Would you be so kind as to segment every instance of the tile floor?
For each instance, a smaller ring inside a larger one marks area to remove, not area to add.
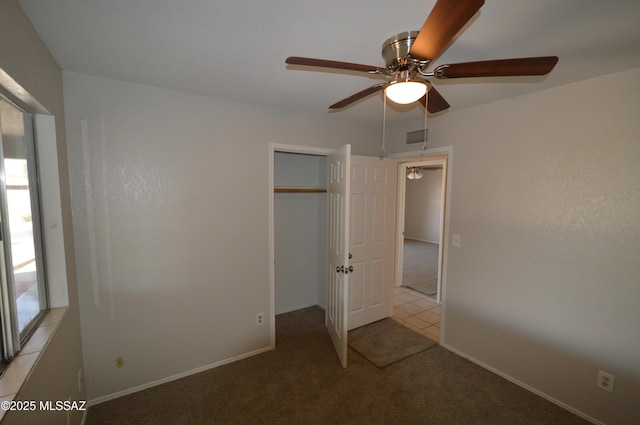
[[[437,341],[440,339],[440,317],[441,307],[434,299],[405,287],[394,288],[394,312],[392,318],[411,329]]]

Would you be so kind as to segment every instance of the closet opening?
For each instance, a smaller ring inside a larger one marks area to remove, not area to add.
[[[332,151],[327,149],[272,144],[270,155],[270,193],[271,257],[271,329],[271,344],[275,349],[275,316],[281,314],[317,305],[325,310],[328,274],[328,265],[327,229],[328,221],[327,186],[327,155]]]
[[[284,152],[274,152],[274,195],[275,267],[275,311],[276,315],[316,305],[324,306],[326,295],[327,267],[327,228],[326,169],[327,157],[322,155],[305,154]]]

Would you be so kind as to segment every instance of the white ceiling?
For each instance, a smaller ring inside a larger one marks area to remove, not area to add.
[[[377,94],[339,112],[326,112],[329,105],[378,82],[365,74],[305,70],[300,67],[288,68],[284,59],[289,56],[304,56],[382,66],[381,45],[388,37],[404,31],[419,30],[436,0],[55,0],[19,0],[27,15],[61,67],[65,70],[220,98],[272,108],[321,114],[336,113],[345,118],[379,123],[382,115],[382,95]],[[455,110],[640,66],[640,0],[487,0],[482,8],[435,63],[439,64],[516,57],[556,55],[560,61],[547,77],[533,77],[436,80],[434,85]],[[398,121],[422,111],[415,106],[407,112],[390,114],[391,119]]]

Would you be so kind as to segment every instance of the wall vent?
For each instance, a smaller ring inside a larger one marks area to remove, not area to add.
[[[406,133],[406,145],[422,143],[424,142],[425,131],[426,133],[427,139],[428,141],[428,129],[419,129],[421,130],[410,131]]]

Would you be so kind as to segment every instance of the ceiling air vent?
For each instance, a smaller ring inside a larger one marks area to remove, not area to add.
[[[425,133],[426,131],[426,136],[428,140],[428,129],[419,129],[421,130],[410,131],[406,133],[406,143],[407,145],[414,144],[423,143],[425,139]]]

